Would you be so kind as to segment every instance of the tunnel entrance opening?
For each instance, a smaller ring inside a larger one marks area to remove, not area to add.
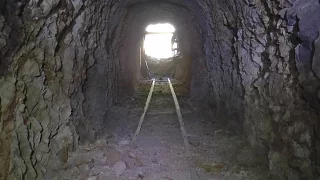
[[[174,26],[168,23],[164,23],[166,24],[151,24],[147,26],[146,30],[146,34],[144,38],[144,43],[143,45],[145,54],[149,57],[158,60],[171,58],[173,55],[172,51],[174,35],[175,35],[175,30]]]
[[[146,31],[143,40],[143,46],[141,49],[140,59],[141,65],[141,74],[145,77],[152,77],[152,78],[156,77],[160,78],[165,77],[169,77],[174,78],[176,73],[177,63],[178,59],[182,57],[181,56],[179,46],[178,36],[176,30],[174,26],[168,23],[162,24],[151,24],[146,27]]]

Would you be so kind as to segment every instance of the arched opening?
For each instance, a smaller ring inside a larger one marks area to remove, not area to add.
[[[174,26],[168,23],[163,23],[165,24],[151,24],[147,26],[143,46],[145,54],[150,58],[153,58],[157,60],[171,58],[173,55],[172,51],[174,45],[177,46],[177,42],[174,43],[174,39],[177,39]]]
[[[182,56],[180,52],[178,35],[176,29],[172,24],[166,23],[159,23],[157,24],[150,24],[146,27],[144,36],[143,41],[143,46],[140,53],[141,73],[144,77],[148,78],[153,77],[159,77],[157,78],[167,77],[176,78],[177,69],[181,61]]]

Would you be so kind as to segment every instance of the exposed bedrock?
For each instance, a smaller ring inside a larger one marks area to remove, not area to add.
[[[65,162],[68,157],[68,152],[74,150],[79,142],[94,141],[106,124],[108,112],[119,96],[132,93],[137,80],[140,76],[139,51],[146,26],[151,23],[168,22],[175,26],[181,43],[182,54],[190,62],[188,83],[191,100],[196,104],[211,108],[216,119],[223,121],[233,130],[241,133],[251,146],[267,157],[271,174],[270,178],[279,179],[318,179],[320,171],[320,126],[319,122],[320,102],[320,5],[318,0],[171,0],[164,1],[152,0],[99,0],[95,1],[73,0],[23,0],[19,1],[3,0],[0,4],[0,118],[0,179],[43,179],[46,172],[55,169]]]

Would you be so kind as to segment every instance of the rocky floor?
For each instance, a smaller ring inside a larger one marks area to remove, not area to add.
[[[198,110],[189,106],[187,102],[187,98],[183,96],[183,93],[178,92],[186,129],[191,146],[192,156],[188,157],[185,150],[181,133],[179,122],[174,112],[174,105],[170,92],[166,83],[156,84],[154,95],[151,101],[148,113],[145,118],[141,131],[138,137],[136,145],[131,145],[131,138],[136,129],[140,116],[142,112],[148,88],[138,90],[134,97],[121,101],[111,114],[112,120],[108,124],[105,129],[106,134],[102,135],[99,140],[92,144],[85,144],[80,146],[76,151],[69,154],[67,162],[65,164],[48,174],[49,179],[69,180],[73,179],[86,180],[160,180],[221,180],[259,179],[263,180],[268,178],[266,163],[267,159],[260,158],[256,153],[246,147],[240,136],[234,133],[217,120],[213,119],[210,111],[202,110]],[[194,170],[192,174],[190,170]]]

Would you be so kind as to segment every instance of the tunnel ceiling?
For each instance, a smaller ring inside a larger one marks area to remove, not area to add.
[[[145,27],[149,24],[162,21],[172,23],[183,38],[183,50],[191,61],[190,98],[195,105],[211,109],[216,120],[225,122],[232,131],[241,132],[251,146],[263,153],[268,160],[268,164],[271,174],[277,179],[317,179],[319,175],[320,129],[319,121],[320,103],[320,45],[319,30],[320,6],[318,0],[190,0],[147,1],[109,0],[86,1],[82,0],[23,0],[19,1],[1,0],[0,5],[0,100],[1,105],[0,142],[1,147],[0,160],[0,177],[7,177],[13,179],[42,179],[47,172],[60,166],[65,152],[74,150],[79,142],[94,141],[102,132],[103,127],[107,126],[108,114],[122,89],[133,90],[138,76],[139,68],[136,61]]]

